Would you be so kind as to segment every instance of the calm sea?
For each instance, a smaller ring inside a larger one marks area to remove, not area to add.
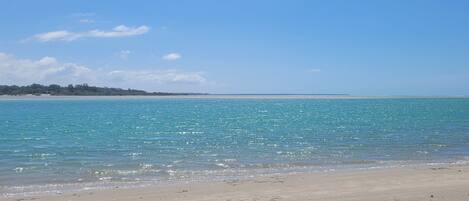
[[[54,192],[68,186],[86,188],[120,184],[138,185],[155,182],[186,181],[201,179],[227,178],[267,173],[377,167],[394,165],[461,162],[469,155],[469,99],[446,98],[404,99],[285,99],[279,98],[253,99],[210,98],[206,99],[74,99],[65,100],[0,100],[0,193],[7,195],[18,193],[46,191]]]

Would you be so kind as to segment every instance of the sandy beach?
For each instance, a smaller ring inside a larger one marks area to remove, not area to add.
[[[3,201],[42,200],[66,200],[89,201],[95,200],[124,201],[131,200],[154,201],[174,201],[178,200],[185,201],[193,200],[204,201],[278,201],[282,200],[301,201],[313,200],[338,201],[352,200],[361,201],[375,201],[379,200],[386,201],[438,201],[436,200],[455,201],[469,200],[469,166],[456,165],[434,166],[365,170],[341,171],[317,173],[282,174],[265,177],[257,177],[250,179],[215,182],[208,182],[126,189],[118,188],[106,190],[96,190],[45,196],[0,198]]]

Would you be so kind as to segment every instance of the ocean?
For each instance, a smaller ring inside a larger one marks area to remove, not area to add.
[[[278,96],[263,98],[63,98],[0,100],[0,193],[5,196],[21,194],[48,193],[59,193],[63,191],[121,186],[135,186],[216,179],[230,179],[257,175],[309,171],[330,171],[353,168],[374,168],[410,165],[446,163],[464,163],[469,155],[469,99],[461,98],[285,98]]]

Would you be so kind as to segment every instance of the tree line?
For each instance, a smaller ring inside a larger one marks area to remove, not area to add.
[[[47,94],[50,95],[81,96],[116,96],[139,95],[143,96],[160,95],[185,95],[196,94],[194,93],[178,93],[156,92],[147,92],[143,90],[129,89],[114,88],[102,87],[90,86],[87,84],[80,84],[74,85],[70,84],[67,86],[62,86],[55,84],[47,85],[49,86],[38,84],[32,84],[27,86],[5,85],[0,85],[0,95],[26,95],[30,94],[35,95]]]

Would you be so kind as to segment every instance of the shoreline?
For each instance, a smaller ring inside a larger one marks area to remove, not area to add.
[[[178,99],[190,99],[201,100],[205,99],[209,100],[214,99],[231,99],[235,100],[238,99],[242,100],[244,99],[251,100],[249,99],[268,100],[298,99],[311,100],[356,100],[371,99],[369,100],[378,99],[376,100],[383,99],[469,99],[469,96],[365,96],[343,95],[296,95],[292,94],[278,95],[262,94],[256,95],[252,94],[240,95],[233,95],[225,94],[221,95],[215,94],[210,94],[206,95],[180,95],[142,96],[138,95],[120,96],[54,96],[46,95],[48,96],[23,95],[19,96],[5,95],[0,95],[0,101],[30,100],[155,100]]]
[[[0,201],[13,201],[33,199],[38,200],[141,200],[260,200],[329,200],[333,201],[346,200],[394,200],[456,200],[469,199],[469,165],[465,164],[451,163],[453,164],[444,164],[378,168],[374,169],[348,169],[318,172],[277,173],[266,175],[227,179],[216,181],[201,181],[183,182],[161,185],[144,185],[131,187],[115,186],[111,188],[96,189],[66,192],[51,194],[20,196],[0,196]]]

